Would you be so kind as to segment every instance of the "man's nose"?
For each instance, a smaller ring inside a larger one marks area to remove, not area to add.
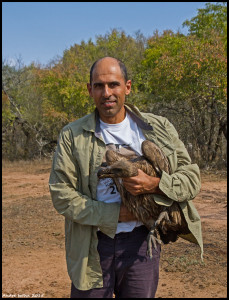
[[[109,98],[111,95],[111,90],[108,85],[105,85],[103,91],[103,97],[105,98]]]

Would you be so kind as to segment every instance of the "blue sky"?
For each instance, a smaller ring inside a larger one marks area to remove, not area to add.
[[[140,30],[146,38],[151,36],[156,29],[161,33],[168,28],[175,32],[179,29],[184,35],[188,33],[187,28],[183,28],[182,24],[186,19],[190,19],[198,14],[197,9],[205,7],[206,2],[3,2],[2,7],[2,55],[8,62],[13,64],[16,59],[21,57],[24,64],[28,65],[32,62],[38,62],[44,65],[48,63],[57,56],[62,56],[64,50],[68,49],[75,44],[80,44],[83,39],[86,43],[90,37],[94,42],[96,37],[108,33],[114,28],[124,30],[126,34],[133,36],[136,31]]]

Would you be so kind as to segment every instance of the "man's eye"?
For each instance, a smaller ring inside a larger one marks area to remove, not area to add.
[[[111,87],[115,87],[119,85],[117,82],[112,83],[110,85]]]
[[[101,88],[102,85],[100,84],[96,84],[95,83],[94,88]]]

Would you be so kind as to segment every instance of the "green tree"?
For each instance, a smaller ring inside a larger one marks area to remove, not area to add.
[[[220,142],[222,139],[222,133],[226,139],[226,127],[227,75],[227,60],[221,38],[216,36],[210,44],[207,40],[202,40],[192,35],[188,36],[184,36],[168,31],[159,36],[157,33],[148,42],[148,47],[145,52],[145,58],[142,63],[142,69],[141,73],[143,78],[139,84],[139,89],[142,89],[146,94],[145,109],[162,113],[169,117],[176,126],[185,143],[194,145],[192,149],[196,149],[196,160],[199,156],[199,162],[202,166],[207,162],[211,162],[215,161],[217,153],[220,147]]]
[[[47,131],[44,127],[43,119],[42,98],[42,92],[36,74],[36,67],[32,65],[26,68],[22,63],[20,59],[15,66],[9,66],[6,61],[2,63],[2,89],[3,99],[2,103],[3,117],[3,124],[2,128],[3,138],[3,156],[11,159],[22,158],[29,159],[42,154],[44,146],[49,143],[49,138],[47,135]]]
[[[226,50],[227,46],[227,2],[218,2],[215,4],[211,3],[207,3],[205,8],[201,9],[198,9],[198,13],[195,17],[190,20],[186,20],[183,24],[183,26],[187,26],[189,30],[189,34],[194,35],[200,38],[204,38],[210,41],[215,35],[211,33],[214,32],[223,39]]]
[[[140,32],[136,32],[136,40],[132,37],[126,35],[124,31],[119,31],[115,29],[108,33],[103,36],[97,36],[94,44],[90,39],[88,42],[82,41],[80,45],[76,44],[65,51],[62,59],[52,67],[45,69],[39,71],[40,80],[44,94],[44,100],[43,107],[45,110],[46,116],[60,120],[60,117],[65,123],[81,117],[94,109],[94,105],[93,100],[89,97],[86,85],[89,81],[89,74],[92,64],[98,59],[105,56],[113,56],[122,60],[127,66],[129,73],[129,77],[135,79],[137,72],[136,66],[140,63],[143,57],[144,49],[144,39]]]

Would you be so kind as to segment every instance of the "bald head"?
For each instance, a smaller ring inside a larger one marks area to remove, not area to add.
[[[94,62],[94,63],[91,68],[90,73],[90,83],[92,86],[93,74],[94,72],[99,65],[105,64],[109,64],[111,66],[117,66],[117,63],[119,66],[125,82],[126,83],[128,79],[127,71],[125,66],[123,62],[115,58],[111,57],[104,57]]]

